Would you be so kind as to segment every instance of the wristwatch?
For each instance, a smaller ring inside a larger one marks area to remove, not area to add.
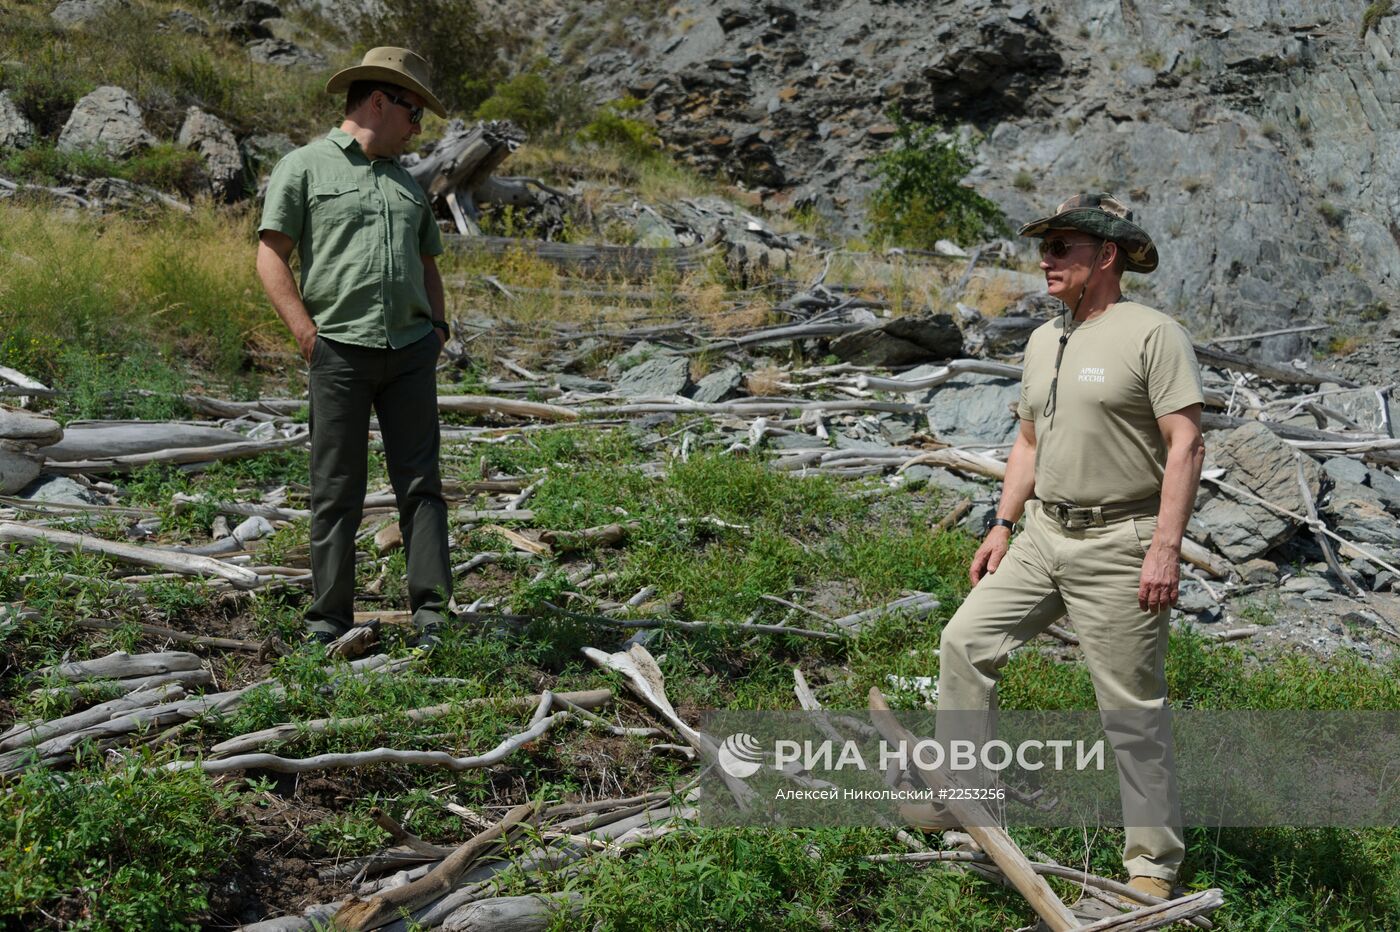
[[[444,342],[449,341],[452,336],[451,329],[446,321],[433,321],[432,323],[433,327],[442,331]]]
[[[990,517],[984,520],[984,537],[993,528],[999,526],[1004,527],[1013,532],[1015,528],[1015,522],[1001,517]]]

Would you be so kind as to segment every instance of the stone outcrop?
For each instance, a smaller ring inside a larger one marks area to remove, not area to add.
[[[838,232],[861,233],[874,159],[892,144],[891,108],[915,120],[950,121],[983,138],[969,183],[1001,205],[1013,223],[1044,215],[1071,192],[1106,188],[1128,200],[1158,241],[1163,261],[1157,273],[1129,281],[1142,299],[1181,317],[1198,332],[1245,333],[1393,307],[1400,298],[1400,240],[1393,221],[1400,198],[1400,154],[1391,137],[1400,119],[1400,89],[1392,69],[1400,18],[1384,18],[1359,39],[1362,4],[1332,0],[1305,3],[1070,0],[1056,4],[955,0],[895,4],[866,0],[788,0],[749,5],[726,1],[695,4],[670,18],[627,20],[628,41],[613,41],[585,63],[586,81],[601,97],[637,96],[668,149],[697,168],[747,187],[769,210],[813,210]],[[1287,333],[1261,341],[1254,349],[1270,359],[1306,355],[1308,337]]]
[[[35,142],[36,136],[34,126],[19,110],[7,91],[0,90],[0,150],[27,148]]]
[[[196,107],[190,107],[177,138],[178,144],[198,152],[204,161],[209,185],[209,192],[217,201],[230,202],[242,194],[243,180],[243,161],[237,141],[229,127],[216,117]]]
[[[156,140],[145,128],[141,110],[135,98],[124,89],[112,86],[102,86],[80,99],[75,106],[59,137],[58,148],[64,151],[91,149],[101,151],[118,158],[128,157],[154,144]]]

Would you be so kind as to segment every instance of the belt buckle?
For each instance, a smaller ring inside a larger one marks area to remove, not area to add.
[[[1085,518],[1082,522],[1077,514],[1087,510],[1062,501],[1054,506],[1057,519],[1066,530],[1079,530],[1089,526],[1089,519]]]

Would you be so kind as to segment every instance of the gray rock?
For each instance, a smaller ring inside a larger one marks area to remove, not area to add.
[[[970,482],[947,470],[922,464],[918,464],[905,470],[903,474],[906,483],[924,482],[927,486],[937,488],[947,493],[951,501],[966,498],[976,501],[990,497],[993,490],[989,487]]]
[[[934,252],[939,255],[960,258],[967,258],[969,254],[961,247],[950,240],[944,239],[940,239],[935,242],[934,248]]]
[[[863,366],[895,367],[937,359],[955,358],[962,355],[962,335],[953,318],[946,314],[925,313],[893,318],[874,327],[837,337],[830,342],[831,352],[844,361]]]
[[[607,382],[564,373],[555,375],[555,381],[558,387],[566,391],[593,393],[601,393],[610,391],[613,386]]]
[[[1013,224],[1046,214],[1069,192],[1108,189],[1128,198],[1161,249],[1162,267],[1130,284],[1144,302],[1186,316],[1189,328],[1241,334],[1336,316],[1343,320],[1378,301],[1399,307],[1400,245],[1388,229],[1400,197],[1400,151],[1389,138],[1400,119],[1400,95],[1395,94],[1397,18],[1385,18],[1359,42],[1354,35],[1361,5],[1351,0],[1282,4],[1269,0],[1245,0],[1206,7],[1182,2],[1120,4],[1083,0],[1009,8],[997,0],[942,0],[937,4],[829,0],[794,7],[779,31],[757,7],[705,5],[668,23],[636,17],[619,24],[626,37],[590,59],[584,82],[602,100],[634,89],[668,149],[703,173],[739,178],[759,174],[765,207],[811,211],[844,235],[869,231],[864,211],[876,158],[893,146],[883,133],[869,133],[892,104],[916,122],[940,118],[986,132],[966,183],[999,204]],[[1262,339],[1240,350],[1272,360],[1310,355],[1309,334],[1291,334]],[[752,158],[741,141],[753,128],[759,137]],[[1258,237],[1260,229],[1289,230],[1287,237]]]
[[[558,366],[561,371],[568,372],[577,372],[582,369],[593,365],[595,360],[607,346],[604,342],[596,338],[589,337],[578,342],[566,353],[560,357]],[[609,366],[609,376],[615,378],[618,373],[614,373]]]
[[[66,476],[49,476],[38,479],[17,493],[18,497],[31,501],[58,504],[79,505],[104,503],[104,498],[85,486]]]
[[[1374,389],[1358,389],[1333,392],[1320,400],[1321,404],[1344,415],[1364,431],[1384,434],[1391,420],[1387,398],[1389,393],[1378,394]]]
[[[1220,432],[1213,434],[1210,443],[1216,465],[1225,469],[1225,481],[1296,513],[1305,512],[1297,480],[1292,449],[1262,424],[1252,423],[1229,432],[1217,441]],[[1210,544],[1236,564],[1263,554],[1292,535],[1297,523],[1249,499],[1237,498],[1212,486],[1206,486],[1192,521],[1203,529]],[[1303,457],[1304,469],[1309,487],[1316,496],[1322,470],[1310,457]]]
[[[1244,583],[1266,585],[1276,583],[1278,579],[1278,567],[1274,562],[1261,558],[1253,558],[1236,567]]]
[[[1388,473],[1376,468],[1367,469],[1366,483],[1375,493],[1378,499],[1392,512],[1400,512],[1400,482]]]
[[[61,0],[50,13],[51,18],[63,28],[80,28],[109,13],[122,10],[129,6],[128,0]]]
[[[0,494],[13,494],[29,485],[40,473],[43,462],[42,456],[16,446],[7,441],[0,441]]]
[[[1215,600],[1198,584],[1183,584],[1180,589],[1177,603],[1175,607],[1183,613],[1192,614],[1210,613],[1220,608]]]
[[[35,127],[20,111],[11,98],[8,91],[0,90],[0,150],[28,148],[36,141]]]
[[[617,391],[627,396],[662,396],[683,395],[690,386],[689,361],[685,356],[663,355],[646,360],[627,370],[618,381],[616,387]]]
[[[270,169],[284,156],[295,149],[295,145],[287,135],[280,133],[250,135],[243,140],[240,147],[244,159],[254,171],[260,173]]]
[[[231,130],[221,120],[197,107],[190,107],[177,139],[178,145],[197,151],[204,161],[209,181],[209,192],[216,200],[227,203],[236,199],[243,194],[243,162],[237,142]]]
[[[1017,380],[976,373],[964,373],[928,390],[907,395],[912,400],[928,406],[927,412],[930,428],[940,440],[954,445],[965,444],[999,445],[1014,441],[1019,425],[1013,407],[1019,398],[1020,386]],[[903,374],[899,378],[912,380],[926,376],[939,367],[920,367]]]
[[[62,439],[64,433],[63,429],[57,421],[42,416],[0,409],[0,441],[8,441],[15,444],[24,444],[37,447],[55,443]]]
[[[1322,467],[1329,477],[1335,480],[1351,482],[1357,484],[1365,484],[1369,470],[1364,463],[1359,460],[1346,457],[1333,457],[1323,462]]]
[[[1392,545],[1400,536],[1400,528],[1395,519],[1386,509],[1385,505],[1372,489],[1354,482],[1338,480],[1326,497],[1321,512],[1337,533],[1344,538],[1365,544]]]
[[[743,379],[742,370],[736,366],[728,366],[710,373],[700,379],[691,397],[694,401],[702,403],[718,403],[730,397],[739,387]]]
[[[63,151],[90,149],[105,151],[109,155],[120,158],[131,156],[154,144],[157,140],[145,129],[140,108],[134,97],[122,88],[111,86],[102,86],[80,99],[72,112],[59,137],[58,148]]]
[[[193,14],[185,10],[176,9],[169,12],[165,18],[165,22],[169,27],[189,35],[206,35],[208,31],[207,23]]]
[[[789,450],[827,448],[830,444],[813,435],[795,432],[788,434],[773,435],[766,438],[765,443],[771,448],[777,450]]]
[[[256,63],[287,67],[324,68],[327,64],[324,57],[297,44],[283,39],[269,37],[257,39],[247,44],[246,49],[251,60]]]
[[[616,356],[608,362],[606,369],[610,378],[616,379],[629,370],[643,362],[661,355],[676,355],[672,349],[643,340],[636,343],[626,351]]]

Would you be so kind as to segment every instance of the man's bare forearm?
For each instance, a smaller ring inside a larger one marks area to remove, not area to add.
[[[1197,433],[1192,437],[1169,448],[1164,473],[1157,525],[1152,542],[1152,547],[1164,547],[1179,553],[1187,524],[1193,509],[1205,455],[1205,448],[1201,436]]]
[[[263,287],[280,318],[299,342],[309,333],[314,333],[316,327],[302,300],[288,261],[265,243],[260,243],[257,254],[256,268]]]
[[[1029,440],[1023,430],[1014,443],[1008,458],[1001,495],[996,515],[1014,522],[1020,520],[1026,503],[1034,494],[1035,480],[1035,443]]]

